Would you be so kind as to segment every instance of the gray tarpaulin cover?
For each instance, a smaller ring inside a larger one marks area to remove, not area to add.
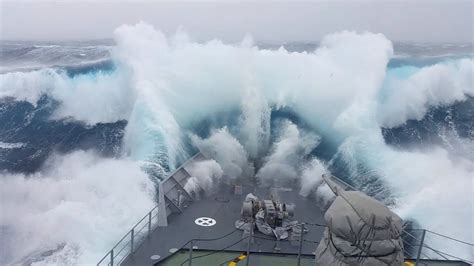
[[[403,253],[403,243],[400,235],[402,231],[402,219],[397,215],[391,211],[382,203],[358,191],[351,191],[337,190],[337,197],[325,214],[326,227],[323,238],[318,246],[316,250],[316,265],[402,265],[404,260]]]

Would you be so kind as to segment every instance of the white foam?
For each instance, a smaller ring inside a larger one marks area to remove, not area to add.
[[[294,180],[299,176],[300,168],[304,161],[304,157],[308,155],[319,143],[320,139],[317,135],[303,131],[290,121],[285,120],[281,123],[279,136],[272,146],[269,155],[264,158],[264,163],[255,176],[263,182],[269,184],[283,184],[286,182]]]
[[[213,131],[210,137],[206,139],[202,139],[197,136],[193,135],[191,137],[193,143],[206,157],[215,159],[225,173],[227,175],[232,178],[243,176],[249,176],[249,171],[251,171],[247,153],[239,141],[228,132],[227,128],[224,128]]]
[[[1,142],[0,140],[0,149],[16,149],[24,147],[26,145],[23,143],[9,143]]]
[[[0,227],[2,231],[2,256],[0,264],[8,264],[21,259],[27,260],[29,254],[40,251],[55,249],[59,246],[66,245],[62,249],[34,265],[83,265],[97,262],[133,224],[153,206],[154,186],[136,163],[126,159],[102,159],[90,153],[80,151],[67,155],[50,159],[48,169],[34,175],[8,174],[0,174],[0,207],[2,211],[0,218]]]
[[[309,196],[311,192],[313,192],[320,187],[323,183],[322,175],[328,172],[323,162],[314,157],[308,164],[304,166],[301,176],[301,185],[300,194],[305,197]]]
[[[48,91],[59,80],[60,83],[61,78],[55,71],[49,70],[41,70],[43,71],[21,72],[8,73],[0,75],[0,98],[8,97],[12,97],[20,101],[27,101],[35,105],[42,95]]]
[[[417,71],[413,74],[407,77],[401,77],[389,76],[385,90],[386,96],[380,105],[379,118],[381,126],[388,127],[398,126],[410,119],[420,120],[423,118],[430,107],[442,106],[452,104],[457,101],[463,101],[468,96],[474,97],[474,86],[473,82],[474,66],[474,60],[470,59],[462,59],[457,61],[442,63],[422,68]]]
[[[196,162],[189,166],[187,169],[191,176],[187,181],[184,187],[187,192],[193,192],[199,195],[199,192],[203,191],[207,193],[212,193],[215,189],[214,185],[223,177],[224,172],[218,163],[214,160],[207,160],[203,161]]]
[[[120,72],[110,73],[100,73],[88,75],[81,75],[71,78],[65,72],[47,69],[28,72],[16,72],[0,74],[0,98],[7,97],[12,97],[20,101],[27,101],[35,106],[42,95],[49,95],[62,104],[59,107],[55,112],[53,117],[58,119],[71,117],[91,125],[101,122],[114,122],[121,119],[127,119],[130,115],[131,106],[133,106],[133,96],[127,88],[126,76]]]

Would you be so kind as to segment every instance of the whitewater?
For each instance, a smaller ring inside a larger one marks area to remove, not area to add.
[[[116,29],[113,43],[72,49],[61,46],[35,47],[50,52],[60,49],[66,57],[62,62],[49,62],[42,53],[34,54],[35,60],[25,57],[2,65],[0,77],[0,167],[1,216],[0,221],[0,264],[32,263],[36,265],[67,264],[95,264],[136,221],[154,206],[157,182],[198,150],[216,159],[195,169],[187,190],[202,188],[212,194],[212,184],[225,176],[230,178],[253,172],[262,183],[277,185],[295,181],[301,188],[300,193],[326,204],[332,196],[320,179],[321,173],[332,172],[367,193],[383,201],[404,219],[424,228],[474,243],[474,121],[473,54],[438,56],[422,59],[394,53],[394,44],[381,34],[344,31],[326,35],[316,47],[302,51],[287,50],[284,46],[273,48],[259,47],[249,35],[236,45],[216,40],[197,42],[181,31],[168,36],[144,22],[134,25],[124,25]],[[472,258],[472,250],[443,246],[453,254]],[[431,246],[444,245],[431,238]],[[80,54],[71,59],[72,52]]]

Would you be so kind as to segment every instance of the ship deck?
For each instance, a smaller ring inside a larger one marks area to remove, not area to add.
[[[270,188],[257,187],[249,185],[242,187],[243,193],[235,195],[233,186],[221,184],[217,193],[195,200],[179,213],[173,213],[168,216],[168,226],[158,227],[143,241],[139,247],[123,261],[122,265],[160,265],[175,252],[181,248],[188,249],[190,245],[182,246],[192,239],[210,239],[219,238],[232,232],[229,236],[213,241],[197,241],[193,243],[194,249],[201,251],[217,251],[229,246],[225,251],[234,251],[243,252],[247,251],[248,239],[242,240],[243,231],[235,229],[235,221],[239,219],[242,203],[248,193],[252,193],[262,199],[268,199],[270,195]],[[289,189],[282,189],[278,192],[281,202],[296,204],[294,219],[300,222],[324,224],[323,213],[313,200],[300,196],[297,190]],[[281,250],[278,252],[274,249],[276,242],[272,236],[266,236],[256,231],[250,249],[252,253],[263,253],[298,254],[299,244],[293,241],[281,240],[279,245]],[[301,254],[312,257],[318,241],[322,238],[324,227],[307,225],[308,232],[304,236]],[[217,220],[214,226],[205,227],[197,225],[194,221],[200,217],[209,217]],[[240,240],[241,242],[231,246]],[[151,259],[159,257],[159,259]]]
[[[324,213],[313,198],[300,196],[298,189],[293,189],[290,184],[285,187],[264,187],[256,184],[256,179],[251,177],[234,179],[231,184],[221,183],[216,185],[211,194],[199,196],[187,193],[184,188],[190,177],[188,170],[191,165],[200,161],[207,160],[202,154],[198,153],[182,165],[166,179],[159,183],[159,204],[145,216],[99,261],[98,265],[156,265],[171,266],[188,264],[187,258],[192,255],[192,265],[235,265],[232,260],[247,252],[250,243],[250,257],[241,257],[239,265],[249,261],[251,266],[270,265],[314,265],[314,252],[323,235],[324,227]],[[251,239],[244,232],[235,228],[235,223],[240,217],[241,208],[248,192],[256,195],[260,200],[273,199],[282,203],[296,204],[293,220],[304,224],[307,231],[301,238],[277,242],[274,236],[266,236],[255,230]],[[420,265],[470,265],[469,261],[433,249],[423,244],[423,237],[420,238],[415,234],[410,241],[404,240],[411,248],[405,251],[406,261],[413,264],[417,255],[421,254]],[[200,217],[209,217],[217,222],[211,226],[201,226],[194,222]],[[331,181],[345,190],[356,190],[334,176]],[[443,258],[439,259],[430,252],[431,259],[420,250],[428,253],[427,249],[419,248],[422,244]],[[446,241],[456,241],[472,247],[474,245],[445,236]],[[301,254],[299,262],[296,254]],[[222,180],[233,180],[224,177]],[[430,232],[421,229],[412,229]],[[433,233],[439,236],[444,235]]]

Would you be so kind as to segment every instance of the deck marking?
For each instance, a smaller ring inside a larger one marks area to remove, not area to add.
[[[236,266],[238,262],[246,258],[247,256],[244,254],[242,254],[240,255],[232,260],[232,261],[229,262],[228,266]]]
[[[151,258],[151,260],[158,260],[162,257],[159,255],[153,255],[149,258]]]
[[[208,217],[200,217],[195,220],[195,224],[206,227],[212,226],[216,224],[216,220],[212,218]]]
[[[178,251],[178,249],[176,248],[173,248],[169,249],[169,251],[170,253],[174,253]]]

